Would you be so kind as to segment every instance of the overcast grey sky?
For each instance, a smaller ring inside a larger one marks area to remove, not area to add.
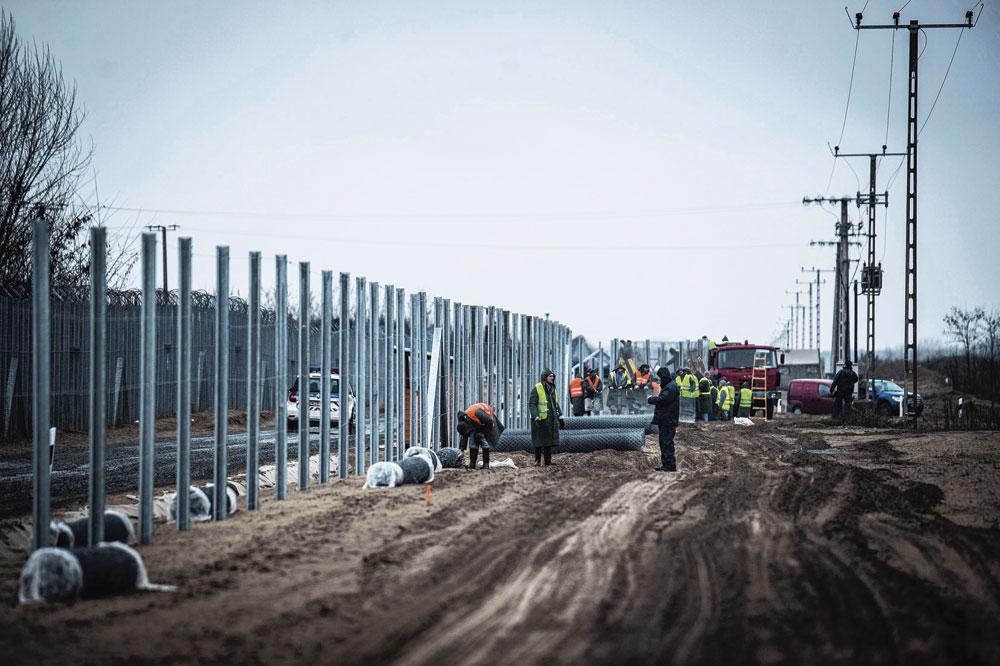
[[[195,286],[212,289],[214,245],[231,245],[234,289],[246,293],[248,250],[265,252],[265,286],[271,288],[274,253],[312,262],[315,285],[322,267],[448,298],[555,317],[594,341],[614,337],[673,339],[701,336],[771,340],[803,266],[833,266],[833,248],[811,248],[808,241],[833,238],[834,217],[798,203],[803,195],[823,195],[833,161],[826,147],[840,137],[856,36],[839,2],[445,2],[57,2],[0,0],[12,12],[22,36],[49,45],[87,108],[101,198],[128,207],[177,211],[140,214],[140,224],[178,224],[195,239]],[[980,23],[965,35],[920,145],[920,337],[940,336],[942,316],[951,305],[1000,307],[999,296],[1000,9],[989,0]],[[877,151],[885,140],[892,32],[862,32],[843,151]],[[904,178],[895,179],[887,218],[879,210],[879,246],[887,275],[878,315],[880,347],[902,343]],[[944,76],[959,31],[929,31],[920,65],[921,116],[925,116]],[[896,35],[888,150],[905,150],[906,34]],[[960,22],[968,4],[950,1],[912,0],[902,19]],[[838,164],[829,195],[855,194],[859,183],[845,164]],[[869,0],[865,20],[885,22],[902,1]],[[823,348],[829,347],[830,284],[823,289]],[[897,165],[895,159],[879,169],[880,192]],[[126,226],[136,214],[119,211],[108,225]],[[867,189],[867,164],[855,168]]]

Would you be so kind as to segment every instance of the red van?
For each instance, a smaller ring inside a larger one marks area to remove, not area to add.
[[[790,381],[787,396],[787,411],[796,414],[818,414],[827,415],[832,414],[834,400],[831,394],[832,381],[827,379],[796,379]]]

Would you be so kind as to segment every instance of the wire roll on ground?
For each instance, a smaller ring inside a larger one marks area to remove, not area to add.
[[[646,428],[647,432],[656,432],[655,427],[650,428],[651,424],[652,414],[638,414],[634,415],[610,415],[596,416],[568,417],[564,419],[565,425],[565,430],[587,430],[612,428],[616,429],[639,428]]]
[[[645,434],[643,429],[636,427],[629,428],[605,428],[594,430],[564,430],[560,432],[558,453],[582,453],[608,449],[626,451],[638,451],[642,449],[645,441]],[[499,444],[495,450],[499,452],[524,451],[533,451],[530,430],[507,430],[501,435]]]

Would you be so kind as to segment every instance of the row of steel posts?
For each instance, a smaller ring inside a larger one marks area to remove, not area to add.
[[[309,350],[310,302],[309,262],[300,262],[298,366],[300,423],[297,490],[308,491],[310,480],[308,418],[311,360],[320,367],[319,483],[330,481],[332,335],[338,334],[341,418],[347,414],[343,388],[349,385],[356,398],[355,431],[351,437],[349,419],[337,418],[337,475],[348,479],[353,444],[354,473],[364,475],[368,464],[400,458],[408,445],[437,447],[454,441],[457,414],[472,402],[489,402],[508,426],[528,427],[528,399],[544,368],[555,371],[561,404],[566,404],[572,332],[557,321],[434,298],[432,320],[428,321],[427,293],[411,294],[408,319],[405,290],[356,277],[354,292],[355,340],[351,341],[351,286],[348,272],[339,275],[338,331],[334,331],[333,272],[321,271],[320,350]],[[51,347],[49,320],[49,230],[40,217],[33,222],[32,364],[34,376],[33,417],[33,548],[49,546],[51,452],[49,438]],[[103,227],[91,228],[88,483],[89,543],[102,541],[105,502],[106,354],[106,233]],[[141,313],[139,491],[139,541],[152,544],[155,465],[156,235],[143,233],[141,255],[142,308]],[[190,528],[191,441],[192,239],[178,239],[179,281],[177,327],[178,361],[176,453],[177,530]],[[215,436],[213,519],[225,520],[228,467],[229,306],[229,247],[216,247]],[[261,253],[252,251],[249,255],[247,414],[247,510],[260,507],[260,409],[262,400],[261,329]],[[288,497],[287,390],[282,379],[288,364],[288,312],[287,256],[275,257],[276,442],[275,496],[279,501]]]

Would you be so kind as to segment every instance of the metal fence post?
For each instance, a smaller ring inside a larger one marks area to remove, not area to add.
[[[452,407],[453,399],[453,390],[451,380],[453,369],[453,349],[452,338],[453,330],[451,324],[451,300],[446,298],[442,300],[443,352],[443,369],[442,374],[443,378],[442,391],[443,419],[438,420],[445,432],[441,439],[442,443],[452,444],[452,433],[454,429],[453,421],[455,412]]]
[[[261,352],[260,279],[261,253],[256,251],[249,254],[248,330],[247,416],[247,510],[255,510],[259,509],[259,446],[261,395]]]
[[[401,459],[407,443],[406,404],[406,385],[405,306],[406,298],[405,289],[399,288],[396,293],[396,334],[397,356],[396,360],[397,366],[396,374],[397,384],[397,438],[394,461]]]
[[[287,440],[287,415],[288,323],[287,292],[287,255],[277,255],[275,259],[276,274],[275,303],[275,412],[276,442],[275,446],[276,468],[276,499],[281,500],[287,498],[287,465],[288,461]]]
[[[298,427],[299,442],[298,447],[298,482],[297,491],[308,491],[310,478],[310,417],[309,413],[310,391],[309,365],[310,337],[310,266],[309,262],[299,262],[299,335],[298,372],[299,376],[297,397],[299,410]]]
[[[321,271],[322,286],[321,309],[321,329],[320,340],[321,344],[320,383],[320,436],[319,475],[320,483],[328,483],[330,478],[331,432],[330,424],[331,418],[331,397],[332,339],[332,271]],[[344,377],[341,373],[340,378],[341,396],[343,395]],[[341,398],[340,403],[341,409],[347,403]]]
[[[398,393],[396,387],[394,354],[395,346],[394,342],[395,322],[395,289],[393,285],[385,285],[385,319],[384,326],[385,338],[383,342],[384,369],[383,382],[385,427],[384,444],[384,460],[389,461],[394,460],[394,444],[396,420],[396,401]]]
[[[369,429],[369,463],[373,464],[379,461],[379,422],[380,404],[382,400],[382,367],[380,361],[383,346],[381,342],[379,325],[380,307],[380,284],[374,281],[369,284],[370,300],[369,328],[367,349],[368,355],[368,366],[371,372],[369,384],[369,412],[370,416]]]
[[[355,425],[355,471],[357,475],[364,475],[366,468],[365,434],[367,422],[367,370],[366,366],[367,352],[366,338],[367,334],[366,292],[366,277],[356,277],[356,284],[355,293],[356,297],[355,336],[356,342],[355,346],[356,362],[352,365],[357,381],[354,388],[356,394],[354,419]]]
[[[347,398],[349,394],[350,360],[350,314],[349,310],[350,290],[350,274],[342,271],[339,276],[340,298],[339,319],[339,358],[338,362],[340,382],[340,417],[338,421],[338,479],[348,479],[349,421],[345,416],[347,412]]]
[[[227,515],[228,437],[229,340],[229,246],[217,246],[216,324],[215,335],[215,441],[213,520],[224,520]]]
[[[408,381],[410,400],[409,416],[410,424],[408,442],[411,446],[420,444],[421,438],[421,426],[420,405],[421,401],[420,380],[421,373],[420,368],[420,339],[418,319],[418,314],[420,307],[419,293],[410,295],[410,328],[409,381]]]
[[[140,338],[140,446],[139,485],[139,539],[141,544],[150,544],[153,540],[153,515],[155,414],[155,375],[156,291],[155,284],[156,262],[156,234],[145,232],[142,236],[142,296]]]
[[[461,405],[462,348],[461,335],[461,318],[462,304],[457,302],[450,306],[446,305],[446,318],[450,318],[451,333],[449,345],[449,351],[452,357],[452,364],[449,378],[450,394],[448,428],[448,437],[449,446],[453,446],[457,423],[457,415]]]
[[[106,398],[106,347],[107,333],[106,310],[106,228],[98,226],[90,229],[91,260],[90,265],[90,298],[89,415],[88,449],[89,453],[88,522],[88,545],[95,546],[104,539],[105,479],[105,432],[107,419]]]
[[[50,325],[49,236],[47,221],[39,214],[32,224],[32,378],[33,384],[32,407],[33,481],[32,549],[39,549],[49,545],[50,501],[50,461],[49,438],[51,353]]]
[[[179,249],[178,253],[179,269],[178,315],[177,320],[178,369],[177,398],[177,461],[176,488],[177,506],[176,525],[179,532],[190,528],[190,512],[189,489],[191,482],[190,456],[191,420],[192,321],[192,299],[191,295],[192,277],[192,245],[190,237],[179,238]]]

